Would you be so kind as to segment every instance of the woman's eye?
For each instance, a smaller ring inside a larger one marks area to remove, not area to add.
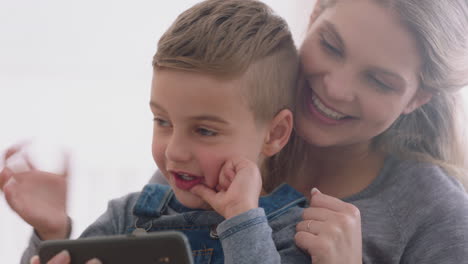
[[[168,121],[161,118],[156,117],[152,120],[154,120],[154,123],[155,121],[157,125],[161,127],[170,127],[171,125]]]
[[[216,136],[218,133],[214,131],[204,128],[198,128],[197,127],[196,132],[199,134],[203,136]]]
[[[393,88],[384,82],[375,77],[376,76],[371,75],[368,77],[370,81],[381,89],[385,91],[389,91],[393,90]]]
[[[340,56],[341,57],[343,55],[341,50],[337,48],[331,44],[326,40],[323,38],[321,38],[320,42],[322,46],[325,50],[327,52],[331,54],[336,56]]]

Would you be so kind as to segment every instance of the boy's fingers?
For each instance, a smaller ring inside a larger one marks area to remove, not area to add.
[[[21,146],[14,146],[7,149],[7,150],[4,155],[3,160],[5,164],[7,159],[8,159],[15,154],[21,150]]]
[[[198,184],[190,189],[190,192],[199,196],[204,200],[210,204],[212,204],[213,201],[214,203],[216,193],[215,191],[201,184]]]
[[[5,155],[4,153],[3,161],[6,162],[6,160],[23,149],[23,147],[24,147],[30,143],[30,141],[25,141],[21,143],[19,143],[17,144],[12,146],[6,150]]]
[[[68,251],[64,250],[62,251],[51,259],[47,264],[69,264],[71,260],[70,256]]]
[[[220,176],[218,186],[219,184],[220,188],[219,190],[217,189],[219,191],[223,190],[227,190],[229,187],[231,183],[231,180],[229,179],[228,172],[225,172]]]
[[[61,174],[63,177],[68,178],[69,174],[70,164],[70,157],[69,153],[64,153],[63,170]]]
[[[30,259],[30,264],[40,264],[40,261],[39,256],[36,255],[34,256]]]
[[[26,163],[26,164],[30,170],[36,170],[36,168],[34,164],[32,162],[28,154],[26,153],[24,153],[23,156],[23,158]]]
[[[0,190],[3,190],[4,186],[9,180],[12,177],[13,173],[9,168],[5,167],[0,173]]]
[[[86,264],[102,264],[102,262],[98,259],[96,258],[94,258],[86,262]]]
[[[18,187],[18,184],[14,178],[13,178],[6,183],[3,188],[3,191],[5,195],[5,198],[11,208],[18,213],[23,212],[23,208],[24,208],[20,202],[18,202],[18,196],[16,195]]]

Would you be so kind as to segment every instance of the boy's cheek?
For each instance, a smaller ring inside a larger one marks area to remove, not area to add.
[[[217,150],[213,151],[199,151],[199,165],[204,173],[205,181],[207,186],[213,189],[217,186],[222,167],[227,160],[229,160],[227,156],[223,155],[221,150]]]
[[[160,170],[164,170],[165,168],[165,164],[164,159],[165,161],[165,148],[162,146],[153,142],[152,149],[152,153],[153,159]]]

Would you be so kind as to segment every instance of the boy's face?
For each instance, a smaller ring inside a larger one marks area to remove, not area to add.
[[[154,126],[152,151],[154,160],[173,189],[178,200],[185,206],[191,208],[210,209],[209,205],[200,198],[189,191],[194,185],[203,184],[212,189],[217,186],[221,167],[231,157],[240,156],[248,159],[258,164],[267,132],[266,125],[260,125],[255,122],[254,116],[241,92],[242,81],[238,80],[229,81],[217,79],[210,75],[199,73],[169,69],[157,69],[154,75],[152,85],[151,101],[150,105],[154,116]]]

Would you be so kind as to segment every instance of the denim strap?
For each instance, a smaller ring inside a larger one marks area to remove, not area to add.
[[[133,209],[133,213],[135,216],[148,217],[157,217],[161,216],[166,209],[169,202],[173,197],[173,193],[169,185],[153,184],[147,184],[143,189]]]
[[[265,196],[260,197],[259,203],[259,207],[264,208],[267,217],[269,221],[285,213],[289,209],[295,206],[304,207],[306,206],[307,202],[306,198],[303,195],[287,184],[282,184],[269,194]]]

